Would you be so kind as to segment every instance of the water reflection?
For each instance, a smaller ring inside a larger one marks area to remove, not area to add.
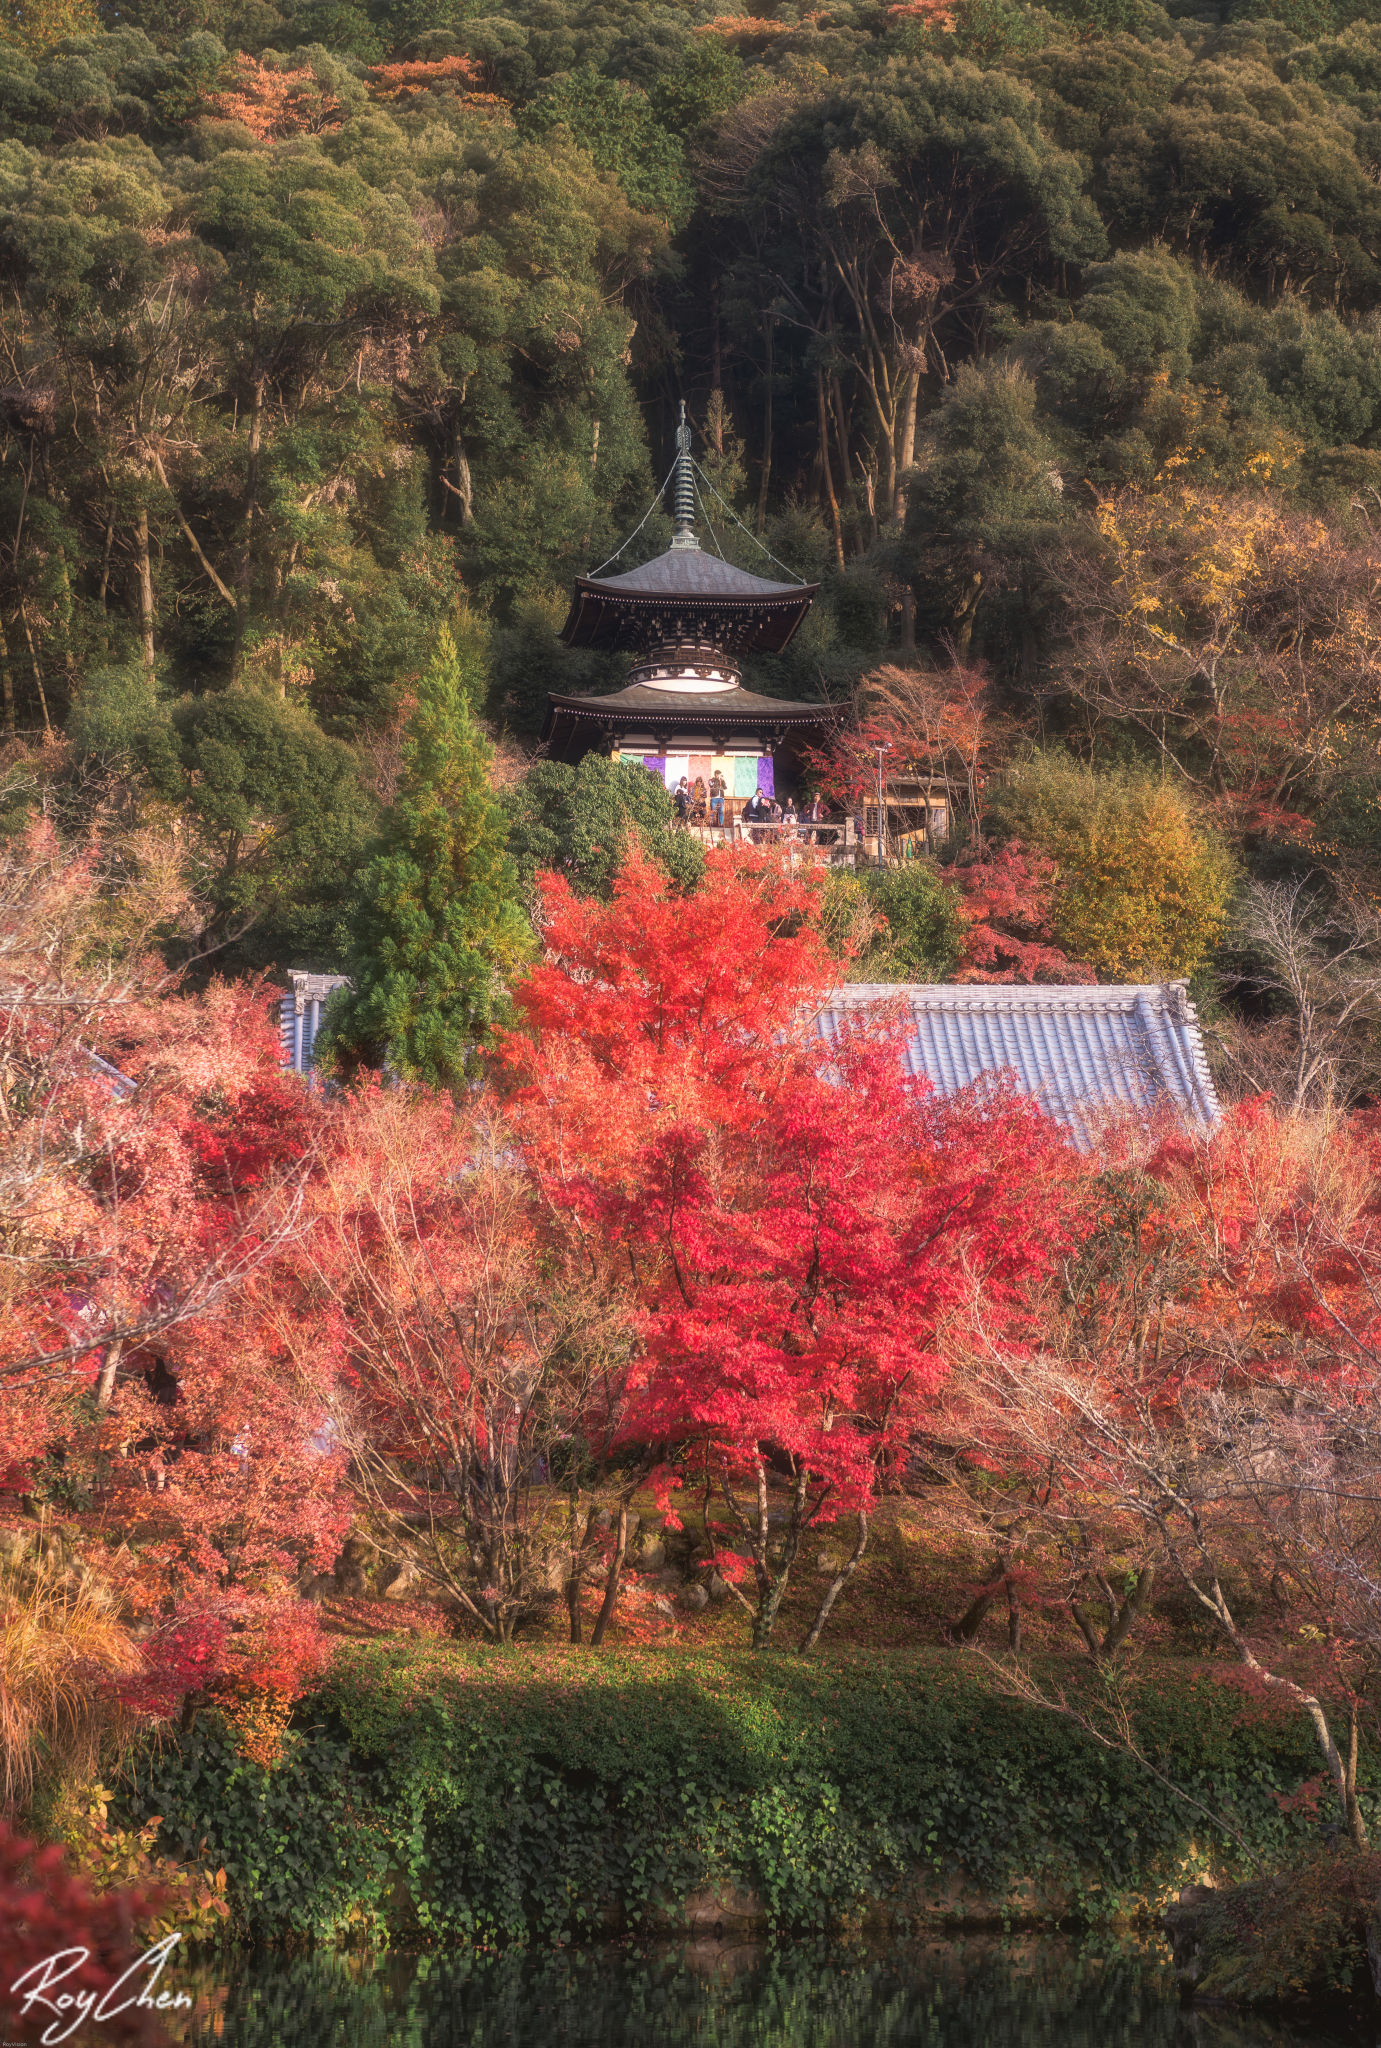
[[[1171,1975],[1157,1952],[1122,1949],[1100,1954],[1052,1942],[898,1944],[882,1954],[702,1945],[647,1957],[621,1952],[416,1956],[317,1953],[296,1957],[264,1954],[181,1969],[177,1987],[197,1992],[197,2012],[181,2038],[192,2048],[458,2048],[852,2048],[1116,2048],[1333,2048],[1377,2040],[1375,2025],[1353,2030],[1179,2009]]]

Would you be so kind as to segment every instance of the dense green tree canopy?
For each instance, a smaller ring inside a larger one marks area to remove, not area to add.
[[[540,760],[508,797],[509,845],[525,888],[530,891],[539,870],[553,870],[564,875],[578,894],[609,898],[632,835],[680,887],[693,888],[704,870],[700,846],[687,835],[669,833],[674,807],[663,785],[644,770],[591,753],[576,767]]]
[[[623,661],[565,650],[556,638],[573,574],[666,545],[665,512],[644,518],[686,399],[699,457],[726,497],[701,511],[732,560],[818,580],[821,596],[786,657],[746,663],[752,689],[845,702],[880,661],[942,671],[951,651],[990,677],[996,736],[1014,731],[1109,767],[1159,759],[1130,655],[1095,687],[1107,533],[1123,497],[1195,492],[1192,525],[1244,535],[1267,500],[1276,533],[1302,531],[1327,590],[1299,635],[1294,682],[1259,674],[1232,818],[1275,808],[1331,820],[1319,848],[1360,847],[1375,783],[1365,563],[1381,508],[1381,221],[1376,182],[1381,32],[1368,0],[1284,0],[1189,15],[1128,0],[984,0],[725,15],[703,0],[513,0],[497,15],[451,0],[56,1],[0,23],[0,533],[0,720],[6,745],[46,748],[35,775],[77,819],[110,787],[131,815],[184,815],[220,960],[338,965],[341,868],[396,795],[400,730],[442,624],[468,604],[483,674],[472,711],[513,762],[537,740],[548,690],[617,689]],[[556,859],[598,890],[618,797],[543,763],[508,808],[520,870]],[[1240,622],[1207,663],[1283,662],[1288,650],[1275,612],[1248,649]],[[1265,732],[1271,696],[1300,710],[1315,743],[1289,747]]]
[[[504,849],[503,823],[489,785],[489,751],[474,722],[461,658],[449,629],[442,628],[435,655],[421,677],[404,738],[398,795],[383,817],[350,911],[349,986],[332,998],[323,1052],[344,1062],[386,1060],[397,1072],[435,1087],[454,1087],[464,1080],[493,1021],[504,1010],[505,976],[522,960],[530,942]]]

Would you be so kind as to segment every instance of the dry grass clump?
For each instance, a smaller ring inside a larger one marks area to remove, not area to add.
[[[11,1814],[26,1807],[42,1778],[89,1779],[97,1775],[102,1758],[123,1744],[132,1720],[119,1701],[114,1682],[142,1667],[141,1651],[111,1609],[108,1598],[90,1578],[45,1558],[20,1557],[0,1561],[0,1807]]]

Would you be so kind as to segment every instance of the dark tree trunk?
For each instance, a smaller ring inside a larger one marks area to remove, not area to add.
[[[830,440],[823,371],[817,364],[815,373],[818,419],[821,474],[833,532],[837,564],[842,570],[845,562],[842,528],[830,463]]]
[[[14,679],[10,661],[10,652],[3,628],[3,618],[0,616],[0,686],[3,690],[3,711],[5,736],[12,740],[16,733],[16,717]]]
[[[598,1648],[602,1643],[613,1613],[627,1546],[628,1508],[626,1501],[620,1505],[616,1546],[609,1568],[602,1605],[593,1630],[591,1642],[593,1648]]]
[[[236,582],[236,609],[234,643],[232,658],[232,681],[240,680],[249,609],[258,494],[265,386],[266,380],[260,364],[257,331],[255,335],[252,377],[252,408],[250,421],[246,475],[244,540]]]
[[[40,659],[26,610],[22,603],[19,615],[30,657],[30,664],[46,733],[52,730]],[[149,645],[151,650],[152,642],[150,632]]]
[[[766,369],[761,476],[756,521],[757,532],[761,535],[765,526],[769,485],[772,465],[773,439],[774,330],[775,318],[770,312],[764,315],[764,332],[766,359]]]
[[[830,382],[833,418],[839,449],[841,473],[846,490],[852,482],[853,476],[850,454],[850,426],[838,377],[834,375]]]
[[[1069,1599],[1070,1610],[1094,1662],[1099,1663],[1116,1653],[1150,1603],[1156,1578],[1156,1565],[1148,1564],[1142,1568],[1131,1591],[1120,1605],[1106,1580],[1100,1577],[1098,1583],[1107,1615],[1107,1627],[1101,1634],[1091,1609],[1075,1598]]]
[[[958,1620],[943,1627],[942,1632],[944,1639],[952,1643],[967,1643],[974,1639],[999,1593],[1004,1590],[1007,1574],[1007,1562],[1000,1554],[996,1557],[991,1582],[979,1590],[964,1613]]]
[[[717,275],[712,281],[710,289],[711,329],[711,387],[713,391],[722,391],[722,353],[720,307],[720,280]]]

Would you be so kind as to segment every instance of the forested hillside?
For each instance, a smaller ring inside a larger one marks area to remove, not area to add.
[[[400,4],[8,0],[0,53],[0,246],[4,456],[0,477],[0,665],[10,827],[41,805],[74,832],[96,817],[175,836],[185,889],[163,942],[227,967],[342,964],[347,889],[398,775],[402,726],[442,625],[454,634],[469,695],[517,770],[551,689],[618,688],[623,664],[558,646],[568,587],[634,530],[669,466],[679,399],[686,398],[703,469],[776,558],[824,587],[790,653],[744,677],[755,690],[849,702],[878,668],[979,674],[988,694],[972,792],[1032,745],[1107,771],[1167,777],[1245,875],[1329,874],[1355,935],[1377,835],[1381,475],[1381,26],[1321,0],[1275,0],[1280,19],[1166,11],[1143,0],[955,0],[718,15],[708,0],[517,0],[501,15],[455,0]],[[711,499],[725,551],[767,566]],[[665,546],[670,524],[658,512],[622,562]]]

